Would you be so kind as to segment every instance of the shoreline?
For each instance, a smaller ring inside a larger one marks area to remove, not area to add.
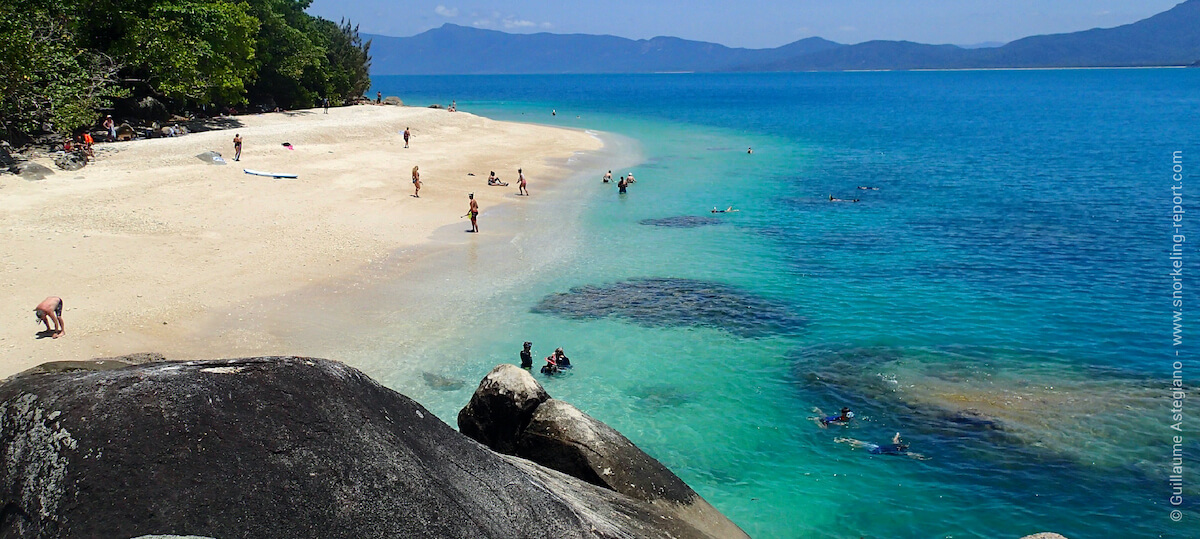
[[[51,360],[82,359],[156,350],[174,359],[221,356],[229,343],[200,339],[198,322],[218,313],[231,316],[235,308],[358,272],[408,249],[437,242],[437,230],[461,222],[468,192],[474,192],[484,211],[521,203],[504,188],[486,186],[487,171],[496,170],[505,181],[515,178],[515,168],[524,167],[534,195],[569,175],[565,165],[572,155],[601,148],[601,140],[583,131],[492,120],[467,113],[412,107],[355,106],[330,109],[328,116],[319,109],[237,117],[232,129],[194,133],[181,137],[99,145],[117,151],[77,172],[58,171],[37,183],[9,175],[0,180],[0,202],[9,210],[0,220],[0,238],[12,248],[0,256],[5,272],[0,299],[7,307],[0,316],[3,377]],[[28,310],[49,295],[64,297],[66,333],[61,339],[38,338]],[[278,180],[242,174],[241,167],[300,174],[297,180]],[[411,198],[410,168],[419,164],[424,185],[421,199]],[[230,139],[237,132],[246,140],[242,162],[233,163]],[[203,151],[218,151],[226,156],[227,166],[210,165],[195,157]],[[400,132],[412,126],[412,147],[404,150]],[[238,313],[249,328],[258,323],[259,313]]]
[[[641,160],[637,141],[619,135],[587,132],[603,142],[603,148],[576,153],[560,165],[567,174],[534,192],[527,202],[506,194],[508,202],[483,208],[480,218],[481,234],[464,234],[465,220],[444,225],[431,233],[429,242],[400,248],[358,270],[269,297],[259,297],[197,319],[193,337],[199,341],[219,341],[228,347],[223,358],[284,353],[336,359],[368,373],[386,386],[413,394],[412,384],[421,378],[420,371],[437,371],[439,367],[426,363],[444,354],[446,340],[468,334],[480,324],[491,325],[493,309],[508,302],[514,291],[540,278],[539,266],[561,264],[583,249],[578,240],[579,216],[596,194],[588,188],[599,181],[598,166],[626,167]],[[241,313],[253,312],[256,319],[249,326]]]

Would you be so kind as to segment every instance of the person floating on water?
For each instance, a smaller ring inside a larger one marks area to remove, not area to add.
[[[720,210],[715,207],[711,210],[711,213],[725,213],[736,212],[740,210],[735,209],[734,210],[732,206],[729,206],[728,208],[724,210]]]
[[[860,201],[860,199],[848,199],[850,200],[845,199],[835,198],[831,193],[829,196],[829,201],[832,202],[852,202],[856,203]]]
[[[847,407],[843,407],[839,415],[829,416],[825,416],[818,407],[812,410],[819,415],[810,419],[815,420],[820,428],[825,428],[830,425],[847,426],[854,417],[854,413]]]
[[[862,186],[858,186],[857,189],[862,190],[871,190],[878,191],[879,189],[878,187]]]
[[[532,343],[526,340],[523,344],[523,349],[520,353],[521,362],[520,366],[522,369],[531,370],[532,366],[532,356],[531,349]]]
[[[833,441],[848,444],[855,448],[865,448],[870,454],[877,455],[885,455],[906,456],[920,460],[927,460],[928,457],[909,451],[908,452],[909,445],[901,440],[901,436],[898,431],[892,439],[891,444],[881,445],[849,438],[838,438]]]

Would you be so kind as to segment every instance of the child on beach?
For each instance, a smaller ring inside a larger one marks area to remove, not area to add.
[[[529,193],[527,189],[527,185],[525,176],[523,174],[522,169],[518,169],[518,179],[519,195],[529,196]]]

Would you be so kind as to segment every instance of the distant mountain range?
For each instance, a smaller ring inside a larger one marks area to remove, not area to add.
[[[1200,64],[1200,0],[1187,0],[1171,9],[1135,23],[1113,28],[1028,37],[996,47],[968,48],[952,45],[932,45],[901,41],[871,41],[848,46],[814,36],[773,49],[731,48],[718,44],[667,37],[639,40],[586,34],[513,34],[450,24],[407,38],[363,34],[372,41],[372,75],[423,74],[512,74],[806,71],[1085,67],[1184,66]]]

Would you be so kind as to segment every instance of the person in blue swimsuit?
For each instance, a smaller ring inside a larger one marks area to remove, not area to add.
[[[827,426],[831,424],[835,424],[848,425],[850,421],[854,416],[853,412],[847,407],[842,407],[840,415],[822,417],[818,420],[824,425]]]
[[[908,451],[909,445],[905,443],[901,440],[901,436],[898,431],[892,439],[892,443],[881,445],[849,438],[836,438],[835,442],[848,444],[855,448],[865,448],[870,454],[877,455],[884,455],[907,456],[920,460],[927,460],[925,456]]]

